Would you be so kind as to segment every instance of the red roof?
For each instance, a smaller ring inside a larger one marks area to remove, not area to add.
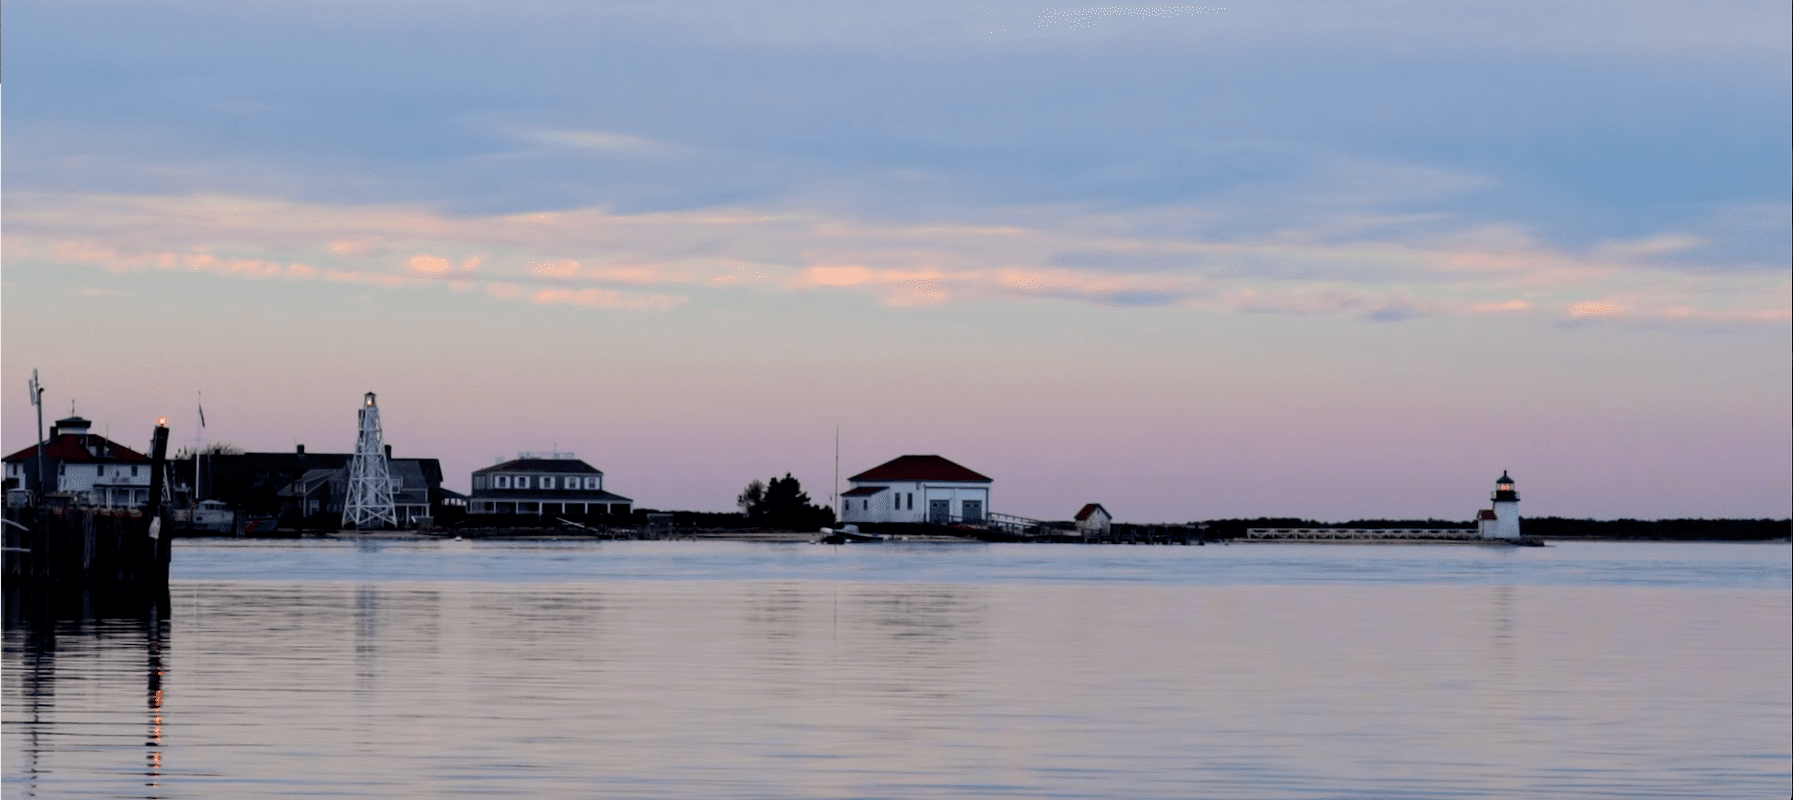
[[[100,435],[81,433],[65,433],[45,442],[44,451],[46,457],[70,463],[150,463],[149,457],[111,441]],[[4,462],[22,462],[36,455],[38,447],[34,444],[3,458]]]
[[[1096,510],[1101,510],[1106,516],[1109,513],[1099,503],[1088,503],[1075,515],[1075,521],[1085,521],[1089,519]]]
[[[1483,520],[1495,520],[1498,518],[1492,509],[1483,509],[1479,511],[1478,519]]]
[[[871,486],[869,487],[857,487],[842,493],[842,497],[858,497],[874,495],[886,490],[887,487],[881,486]]]
[[[991,479],[937,455],[904,455],[859,474],[849,477],[850,481],[945,481],[990,483]]]

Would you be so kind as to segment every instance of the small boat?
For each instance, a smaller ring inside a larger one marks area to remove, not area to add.
[[[235,514],[226,503],[216,500],[202,500],[192,512],[190,521],[184,527],[190,531],[214,533],[231,533],[235,520]]]
[[[856,525],[850,524],[839,530],[824,527],[819,531],[823,534],[816,543],[829,544],[862,543],[888,541],[889,537],[877,534],[861,533]]]

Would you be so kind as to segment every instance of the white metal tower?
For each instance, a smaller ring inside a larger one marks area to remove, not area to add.
[[[374,392],[365,394],[364,404],[359,411],[360,426],[357,447],[351,462],[342,522],[343,526],[363,530],[379,527],[383,523],[396,527],[397,523],[392,494],[390,471],[383,447],[381,426]]]

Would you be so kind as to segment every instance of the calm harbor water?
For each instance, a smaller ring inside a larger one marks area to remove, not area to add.
[[[1278,545],[1119,547],[1028,545],[782,545],[741,543],[311,540],[178,542],[168,620],[9,618],[4,651],[3,785],[6,796],[230,798],[292,795],[754,798],[1731,798],[1787,796],[1793,778],[1793,550],[1786,544],[1565,544],[1548,548]]]

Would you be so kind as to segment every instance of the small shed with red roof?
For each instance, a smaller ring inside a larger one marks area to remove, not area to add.
[[[1099,503],[1089,503],[1082,507],[1077,513],[1074,519],[1078,532],[1082,535],[1106,535],[1111,531],[1112,516]]]
[[[904,455],[848,478],[854,487],[842,494],[841,520],[846,523],[925,522],[944,524],[960,521],[982,521],[990,511],[990,492],[992,479],[937,455]]]

